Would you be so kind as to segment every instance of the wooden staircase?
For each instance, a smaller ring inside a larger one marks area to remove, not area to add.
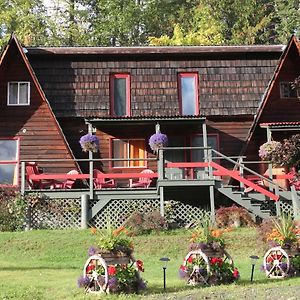
[[[220,193],[224,195],[239,205],[247,209],[253,216],[257,216],[261,218],[262,219],[268,218],[273,214],[271,210],[266,208],[266,204],[268,206],[273,205],[271,204],[275,205],[274,201],[266,199],[267,198],[263,196],[264,200],[258,200],[251,196],[251,195],[255,194],[256,196],[261,195],[260,193],[256,192],[252,193],[249,195],[244,193],[244,192],[237,190],[231,187],[221,187],[217,189]]]

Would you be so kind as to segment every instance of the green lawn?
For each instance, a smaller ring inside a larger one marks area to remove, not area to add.
[[[5,232],[0,233],[0,299],[130,299],[287,299],[297,299],[296,295],[300,293],[300,278],[291,278],[283,280],[267,280],[258,267],[255,271],[253,284],[250,280],[250,273],[251,269],[249,255],[256,254],[262,257],[264,250],[258,243],[255,229],[239,229],[224,235],[227,242],[227,248],[241,274],[241,279],[237,284],[200,288],[187,287],[184,282],[178,278],[178,269],[187,252],[189,232],[182,230],[166,234],[140,236],[134,238],[135,250],[135,257],[143,260],[145,264],[145,273],[141,274],[148,283],[148,288],[144,295],[118,296],[107,296],[85,295],[82,289],[77,288],[77,278],[81,275],[83,266],[87,258],[87,250],[91,245],[95,245],[94,238],[88,230],[83,231],[79,230],[50,231],[46,230],[12,233]],[[163,294],[162,269],[158,258],[167,256],[171,259],[167,271],[167,294]],[[259,265],[263,262],[259,260]]]

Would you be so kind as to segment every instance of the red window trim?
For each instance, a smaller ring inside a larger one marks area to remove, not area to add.
[[[19,185],[19,173],[20,155],[20,138],[18,137],[0,137],[0,140],[16,140],[17,142],[17,147],[16,152],[17,150],[16,157],[18,159],[14,160],[6,161],[2,160],[0,163],[1,164],[8,164],[6,163],[16,164],[16,175],[17,179],[16,184],[0,184],[0,187],[18,187]]]
[[[109,86],[110,94],[110,116],[115,116],[114,111],[114,79],[121,78],[125,78],[126,82],[126,112],[124,116],[130,116],[131,114],[131,97],[130,87],[131,89],[130,82],[130,74],[126,73],[113,73],[115,74],[110,74],[110,88]]]
[[[199,115],[200,114],[199,109],[199,85],[198,80],[199,82],[199,77],[198,72],[180,72],[182,73],[178,73],[178,91],[179,105],[179,109],[180,115],[183,115],[182,108],[182,97],[181,78],[186,77],[194,77],[195,87],[196,95],[195,100],[196,104],[195,108],[196,112],[195,115]]]
[[[144,140],[145,142],[145,139],[141,138],[110,138],[109,145],[109,159],[110,157],[109,164],[109,168],[115,170],[122,170],[131,169],[129,170],[136,169],[147,169],[148,167],[148,161],[146,160],[144,166],[122,167],[114,167],[113,165],[113,161],[110,159],[113,159],[113,140]],[[144,153],[145,151],[145,159],[149,158],[148,157],[148,153],[145,145]]]

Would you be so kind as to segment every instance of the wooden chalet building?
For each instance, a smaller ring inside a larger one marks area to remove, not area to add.
[[[230,171],[235,170],[239,167],[230,160],[258,161],[258,147],[267,140],[266,129],[283,128],[283,132],[274,131],[274,139],[292,134],[287,128],[299,129],[300,102],[290,84],[300,73],[300,43],[294,35],[287,45],[159,47],[92,47],[26,48],[21,46],[16,37],[12,36],[2,53],[0,64],[0,185],[20,187],[22,180],[22,161],[36,161],[49,173],[62,173],[74,168],[86,175],[89,171],[89,154],[82,152],[79,142],[80,137],[90,131],[97,135],[100,141],[100,151],[93,155],[93,167],[107,174],[119,174],[138,173],[146,169],[165,173],[152,182],[149,190],[143,192],[127,188],[127,177],[120,176],[120,183],[116,188],[97,191],[97,197],[90,196],[104,201],[98,208],[97,212],[113,199],[120,201],[131,196],[135,199],[149,198],[160,199],[161,212],[164,201],[172,199],[195,206],[208,205],[215,201],[220,205],[229,200],[245,206],[256,215],[262,216],[259,210],[255,210],[239,193],[238,200],[232,188],[223,184],[233,184],[231,173],[219,168],[215,174],[223,177],[221,184],[214,176],[212,183],[199,184],[201,178],[197,174],[198,169],[214,167],[207,165],[179,164],[203,162],[205,150],[198,147],[208,146],[217,151],[213,153],[214,162]],[[162,132],[168,136],[169,144],[164,153],[160,171],[157,158],[148,145],[149,138],[154,132],[158,123]],[[264,166],[250,165],[253,170],[262,174]],[[256,201],[265,201],[265,198],[256,197]],[[235,181],[240,179],[233,176]]]

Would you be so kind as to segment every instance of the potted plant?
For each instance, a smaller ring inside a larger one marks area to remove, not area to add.
[[[225,230],[218,229],[214,229],[211,225],[209,221],[205,221],[193,231],[188,253],[179,269],[179,273],[180,277],[186,280],[189,285],[214,285],[224,283],[231,283],[239,279],[239,275],[238,269],[234,267],[233,261],[225,249],[225,244],[223,238],[221,237]]]
[[[90,134],[85,134],[87,135],[83,135],[80,139],[79,142],[83,151],[85,152],[90,151],[97,153],[99,149],[99,140],[97,136]]]
[[[83,270],[83,274],[78,280],[78,286],[84,288],[88,292],[97,293],[101,292],[114,293],[125,293],[138,292],[147,286],[140,276],[140,272],[144,272],[144,266],[142,260],[136,260],[133,256],[133,246],[127,231],[125,227],[122,226],[116,229],[112,229],[109,225],[105,231],[100,231],[94,228],[91,229],[92,233],[97,235],[97,247],[90,247],[88,253],[89,257],[86,262]]]
[[[276,219],[272,219],[271,227],[265,235],[265,239],[268,243],[270,248],[266,252],[264,256],[263,263],[263,268],[265,272],[267,277],[274,278],[281,278],[289,276],[294,276],[296,268],[298,268],[298,263],[300,260],[300,253],[298,244],[300,231],[297,226],[295,222],[290,215],[283,214],[280,218]]]

